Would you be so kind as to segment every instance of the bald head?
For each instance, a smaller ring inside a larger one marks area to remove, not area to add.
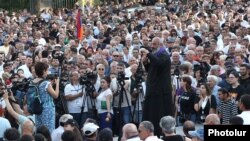
[[[194,122],[193,122],[189,120],[187,121],[185,121],[183,125],[183,130],[184,134],[188,137],[192,137],[187,133],[190,131],[194,131],[195,130],[195,126]]]
[[[30,120],[28,120],[24,122],[21,128],[22,134],[23,135],[31,135],[32,136],[35,131],[35,127],[32,121]]]
[[[218,115],[216,114],[209,114],[206,118],[205,120],[205,124],[208,125],[220,125],[220,119]]]
[[[136,125],[131,123],[127,123],[129,124],[125,124],[123,127],[123,139],[127,139],[133,136],[134,136],[138,135],[138,131]]]

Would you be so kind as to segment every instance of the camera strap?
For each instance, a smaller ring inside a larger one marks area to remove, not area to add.
[[[86,100],[87,102],[86,97],[87,99],[86,94],[86,90],[85,93],[83,96],[84,96],[82,105],[81,109],[81,113],[80,113],[81,115],[81,117],[84,111],[85,105]],[[82,86],[82,91],[80,92],[83,92],[84,86]]]

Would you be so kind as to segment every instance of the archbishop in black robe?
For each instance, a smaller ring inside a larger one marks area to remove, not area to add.
[[[163,47],[160,47],[160,40],[158,37],[157,39],[153,39],[152,44],[154,44],[154,41],[157,47],[153,47],[151,48],[155,48],[153,53],[147,53],[147,56],[148,60],[144,61],[145,69],[147,70],[148,74],[146,84],[146,92],[144,104],[143,109],[143,120],[147,120],[152,122],[155,128],[155,135],[160,136],[162,133],[161,127],[160,129],[159,124],[160,119],[164,116],[169,115],[173,116],[173,106],[174,106],[172,98],[172,94],[171,75],[170,71],[171,65],[170,57],[169,55]]]

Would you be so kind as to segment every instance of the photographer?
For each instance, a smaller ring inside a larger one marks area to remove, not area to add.
[[[143,68],[137,65],[138,64],[134,64],[131,66],[131,70],[132,74],[130,78],[130,84],[131,82],[130,88],[131,96],[132,96],[133,112],[133,121],[134,121],[139,124],[142,120],[142,103],[144,99],[144,92],[143,88],[144,78],[143,80],[144,74],[142,69]]]
[[[99,88],[97,89],[95,88],[97,81],[97,77],[98,77],[96,73],[92,72],[92,70],[88,68],[87,70],[86,68],[86,73],[80,77],[80,79],[79,83],[84,86],[86,98],[85,96],[85,103],[87,103],[88,114],[87,116],[88,118],[92,118],[96,120],[97,120],[98,116],[97,118],[96,100],[97,94],[98,96],[97,90],[99,90]]]
[[[47,126],[51,133],[55,128],[55,105],[53,99],[56,99],[59,95],[59,79],[55,79],[55,82],[56,88],[54,89],[49,81],[45,80],[43,80],[47,77],[48,73],[48,67],[50,67],[46,64],[41,62],[37,62],[35,65],[35,72],[37,76],[32,82],[33,83],[38,84],[40,81],[39,89],[40,97],[43,108],[42,114],[34,116],[36,117],[36,127],[43,125]]]
[[[67,100],[67,105],[69,113],[70,114],[72,115],[74,119],[78,122],[78,125],[82,125],[82,124],[87,118],[87,103],[84,103],[84,106],[83,103],[85,90],[84,92],[82,88],[83,86],[79,84],[79,78],[80,76],[78,72],[76,71],[72,71],[70,75],[70,84],[68,84],[66,85],[64,90],[65,96],[66,102]],[[84,107],[82,117],[81,115],[81,111]]]
[[[59,49],[57,49],[57,47],[60,47],[60,45],[57,45],[55,46],[56,48],[54,48],[58,50],[54,50],[53,49],[52,54],[53,59],[56,59],[58,60],[58,62],[54,62],[53,66],[54,65],[55,68],[56,66],[59,67],[60,65],[60,63],[61,65],[66,57],[66,52],[65,50],[65,54]],[[55,61],[57,60],[53,60]]]
[[[112,79],[111,85],[111,89],[114,95],[113,96],[113,102],[114,116],[115,126],[113,127],[117,127],[117,129],[113,131],[120,131],[122,126],[127,123],[131,122],[131,97],[129,87],[130,89],[130,84],[129,80],[126,80],[124,70],[125,72],[125,66],[123,63],[119,62],[117,65],[117,78]],[[120,120],[118,119],[121,118]],[[122,91],[123,90],[125,91]],[[119,115],[120,114],[122,115]]]
[[[14,95],[18,98],[17,101],[19,104],[22,109],[24,105],[24,97],[27,91],[29,83],[30,83],[30,79],[28,79],[20,77],[21,76],[17,74],[13,74],[10,78],[10,80],[12,83],[11,91],[12,91]],[[11,84],[10,85],[11,87]]]

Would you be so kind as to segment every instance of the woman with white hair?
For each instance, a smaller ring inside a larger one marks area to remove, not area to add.
[[[217,83],[218,83],[222,80],[219,76],[221,75],[221,67],[218,65],[214,65],[212,66],[211,67],[209,73],[209,75],[213,75],[217,77],[216,80],[217,78]]]
[[[105,78],[105,66],[103,64],[99,64],[96,66],[97,74],[97,79],[95,85],[94,85],[97,92],[100,88],[101,84],[101,80],[104,76]]]

